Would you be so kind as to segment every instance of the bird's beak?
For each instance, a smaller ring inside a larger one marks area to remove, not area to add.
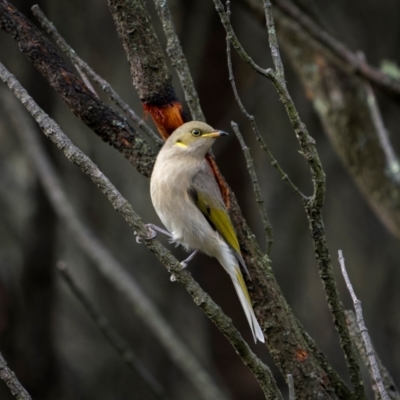
[[[217,138],[221,136],[227,136],[228,134],[227,132],[223,131],[214,131],[214,132],[203,134],[202,137],[211,138]]]

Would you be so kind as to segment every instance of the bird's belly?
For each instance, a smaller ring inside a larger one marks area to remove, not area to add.
[[[175,192],[173,196],[164,196],[158,201],[158,197],[152,196],[155,209],[160,219],[164,225],[173,236],[173,242],[181,245],[187,250],[197,249],[211,256],[215,256],[216,247],[218,240],[218,235],[213,229],[200,211],[188,197],[187,193],[179,193]],[[170,186],[167,190],[172,190]]]

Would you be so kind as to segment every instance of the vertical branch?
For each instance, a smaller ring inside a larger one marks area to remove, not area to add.
[[[314,139],[309,134],[306,127],[301,120],[286,87],[284,73],[280,56],[270,0],[263,0],[270,43],[277,76],[273,81],[278,90],[283,96],[282,100],[287,110],[288,115],[299,141],[304,156],[310,168],[314,190],[312,198],[305,203],[305,207],[315,248],[316,257],[319,263],[320,275],[325,287],[328,302],[340,340],[341,345],[347,361],[354,390],[355,399],[365,399],[365,392],[361,377],[360,367],[350,335],[346,321],[343,305],[340,299],[333,271],[331,259],[327,243],[322,214],[322,210],[325,194],[325,174],[317,152]]]
[[[182,108],[172,85],[172,77],[166,65],[164,55],[151,22],[150,16],[143,0],[108,0],[109,7],[117,29],[118,34],[123,44],[129,63],[134,86],[142,102],[144,110],[151,115],[160,133],[164,140],[177,128],[184,123],[185,119]]]
[[[272,11],[272,6],[270,0],[264,0],[264,7],[266,19],[267,31],[268,29],[269,42],[272,58],[277,76],[278,79],[284,84],[285,77],[283,64],[281,60],[280,52],[275,27]]]
[[[226,30],[229,39],[243,60],[254,68],[256,72],[270,79],[274,85],[285,108],[297,138],[303,155],[310,169],[313,186],[313,195],[309,198],[304,199],[303,203],[309,223],[311,234],[314,244],[315,253],[319,266],[320,276],[324,285],[325,291],[336,329],[339,335],[341,345],[349,368],[351,380],[355,393],[355,398],[364,399],[365,395],[360,372],[360,368],[347,326],[343,306],[341,302],[334,277],[331,259],[327,244],[322,215],[322,210],[325,194],[325,174],[315,146],[315,141],[309,134],[305,125],[301,120],[293,101],[286,87],[283,74],[278,47],[275,29],[272,25],[268,27],[269,36],[274,50],[273,57],[277,67],[277,71],[260,68],[247,54],[237,38],[220,0],[213,0],[217,11]],[[269,0],[264,0],[267,25],[274,21]]]
[[[339,257],[339,261],[342,273],[348,290],[351,296],[356,314],[358,326],[366,349],[366,353],[368,357],[372,374],[379,392],[382,400],[390,400],[383,383],[379,368],[375,357],[375,353],[373,348],[371,342],[364,320],[362,310],[361,301],[357,297],[355,293],[347,272],[345,265],[345,261],[341,249],[338,252]]]
[[[193,82],[187,61],[181,47],[180,42],[175,30],[171,13],[166,0],[154,0],[154,3],[163,27],[165,35],[167,39],[167,46],[166,51],[172,62],[173,67],[176,69],[184,92],[185,98],[189,107],[193,120],[205,121],[205,118],[201,108],[199,98]]]
[[[352,339],[354,341],[361,359],[366,366],[369,372],[371,379],[374,380],[372,369],[370,363],[365,345],[362,338],[359,327],[357,323],[357,318],[355,314],[352,310],[346,310],[346,316]],[[395,383],[392,377],[386,367],[382,363],[382,362],[375,351],[375,356],[380,373],[385,389],[391,400],[400,400],[400,392],[397,388]],[[372,385],[376,400],[380,400],[381,398],[379,391],[376,385]],[[374,345],[371,343],[372,347]]]
[[[261,190],[258,181],[252,157],[251,156],[249,148],[246,145],[237,124],[235,122],[231,122],[232,129],[233,129],[240,143],[243,152],[245,156],[248,171],[251,179],[256,200],[266,234],[267,239],[266,250],[267,255],[270,256],[271,248],[273,241],[272,226],[268,217],[264,204],[264,200],[261,194]]]

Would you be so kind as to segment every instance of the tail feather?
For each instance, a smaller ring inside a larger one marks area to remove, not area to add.
[[[265,341],[263,333],[257,319],[255,315],[245,283],[239,267],[237,267],[235,273],[236,271],[236,276],[231,275],[232,281],[238,296],[251,329],[255,343],[259,340],[260,342],[264,343]]]
[[[247,288],[236,257],[226,243],[221,239],[219,243],[218,252],[216,256],[219,261],[231,278],[245,314],[250,326],[255,342],[259,341],[264,343],[265,341],[263,333],[255,315]]]

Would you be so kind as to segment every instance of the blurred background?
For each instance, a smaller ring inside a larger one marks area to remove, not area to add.
[[[200,395],[125,301],[124,296],[99,273],[97,268],[82,251],[64,223],[57,218],[40,183],[29,157],[29,149],[18,137],[6,111],[0,107],[0,351],[34,399],[126,400],[156,398],[135,372],[128,368],[102,335],[56,270],[57,261],[64,260],[81,288],[127,342],[140,360],[174,399],[201,399]],[[339,373],[347,380],[347,372],[319,276],[305,213],[298,199],[281,179],[259,147],[232,94],[227,72],[225,34],[211,0],[169,1],[178,33],[189,63],[207,121],[213,126],[231,132],[230,121],[237,121],[251,150],[274,233],[272,265],[279,283],[295,314]],[[327,176],[327,191],[324,213],[328,241],[342,298],[347,308],[352,307],[336,261],[338,249],[343,249],[349,274],[357,294],[362,301],[365,319],[378,354],[395,379],[400,375],[400,292],[400,244],[379,221],[334,152],[297,77],[284,57],[288,87],[303,120],[314,138]],[[179,285],[172,283],[166,270],[145,246],[137,244],[131,230],[96,187],[41,134],[41,139],[57,170],[65,192],[81,219],[138,282],[166,319],[231,399],[259,400],[264,397],[255,379],[225,339]],[[131,83],[128,64],[105,0],[41,0],[13,0],[13,4],[33,21],[30,6],[38,4],[78,54],[114,87],[141,117],[141,104]],[[0,30],[0,60],[17,78],[45,111],[56,120],[75,144],[91,158],[129,201],[145,222],[160,223],[151,205],[148,180],[142,176],[116,151],[104,143],[74,116],[40,75],[20,53],[17,44]],[[384,58],[400,63],[400,3],[391,0],[317,1],[308,0],[308,4],[343,42],[355,50],[363,50],[371,64],[378,65]],[[262,134],[275,156],[294,182],[308,194],[311,189],[310,175],[283,107],[271,83],[257,75],[234,54],[233,63],[239,91],[249,112],[255,116]],[[270,365],[280,386],[285,390],[285,384],[263,345],[253,346],[248,326],[229,279],[216,261],[200,255],[190,264],[190,270],[202,286],[232,319],[258,355]],[[233,132],[228,138],[217,142],[214,151],[219,167],[236,194],[245,216],[264,250],[265,237],[242,152]],[[271,66],[266,28],[239,2],[232,2],[232,23],[244,47],[261,66]],[[398,106],[385,96],[379,96],[381,111],[395,149],[400,149],[400,136],[395,134],[400,121]],[[165,41],[152,1],[147,2],[163,48]],[[4,384],[0,382],[0,399],[12,399]],[[185,258],[184,252],[170,246],[177,258]],[[174,87],[183,100],[175,74]]]

